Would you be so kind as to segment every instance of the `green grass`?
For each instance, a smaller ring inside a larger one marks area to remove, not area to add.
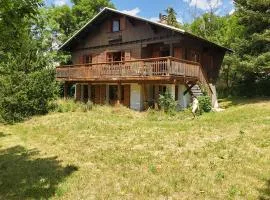
[[[35,117],[23,123],[12,125],[0,125],[0,199],[136,199],[270,199],[270,101],[263,100],[247,101],[221,102],[227,109],[223,112],[205,114],[194,120],[188,111],[180,113],[174,116],[167,116],[160,112],[149,111],[144,113],[140,113],[123,108],[115,108],[96,106],[90,111],[81,108],[77,109],[72,103],[67,110],[62,104],[61,113],[57,112],[44,116]]]

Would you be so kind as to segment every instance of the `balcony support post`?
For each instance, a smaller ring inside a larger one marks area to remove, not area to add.
[[[68,83],[66,82],[64,82],[64,99],[67,99],[68,93]]]
[[[140,84],[141,88],[141,97],[143,111],[144,110],[148,108],[148,92],[147,85],[143,82]]]
[[[80,88],[81,90],[80,97],[80,101],[83,102],[84,100],[84,85],[82,83]]]
[[[88,83],[88,100],[91,101],[91,83]]]
[[[120,105],[122,97],[121,96],[122,93],[121,88],[121,82],[118,82],[118,88],[117,93],[118,91],[117,98],[117,105]]]

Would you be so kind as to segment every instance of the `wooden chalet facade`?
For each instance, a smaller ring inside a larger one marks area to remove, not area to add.
[[[215,85],[225,52],[230,50],[193,35],[182,30],[163,24],[154,22],[135,16],[130,15],[110,8],[104,8],[99,14],[90,21],[72,37],[61,46],[60,50],[70,52],[72,57],[72,64],[60,66],[56,68],[56,76],[59,81],[64,81],[64,95],[67,96],[69,85],[76,84],[75,95],[76,100],[86,101],[90,100],[98,104],[113,104],[121,103],[126,106],[136,110],[142,110],[149,106],[153,105],[157,102],[159,95],[167,90],[182,107],[187,107],[190,102],[190,94],[199,95],[202,87],[212,98],[213,106],[217,106],[216,98]]]

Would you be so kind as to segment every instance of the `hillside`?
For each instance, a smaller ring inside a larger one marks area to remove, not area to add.
[[[45,116],[35,117],[23,123],[12,125],[0,125],[0,199],[155,199],[270,199],[270,101],[223,102],[227,108],[224,112],[205,114],[192,121],[190,113],[186,112],[169,117],[161,113],[152,112],[140,113],[123,108],[95,107],[92,111],[86,112],[81,111],[57,113],[52,113]]]

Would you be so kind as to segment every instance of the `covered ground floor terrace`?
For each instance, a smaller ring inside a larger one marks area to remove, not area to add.
[[[156,108],[158,104],[159,95],[163,94],[167,91],[177,102],[179,108],[186,108],[189,104],[191,100],[190,94],[187,92],[187,88],[185,85],[177,83],[175,84],[169,83],[167,84],[155,82],[135,83],[117,83],[113,82],[101,83],[84,82],[78,83],[73,83],[65,82],[64,87],[64,98],[68,97],[69,91],[72,85],[75,85],[75,91],[74,98],[78,101],[86,102],[91,101],[96,104],[106,105],[112,105],[112,106],[121,104],[129,108],[140,111],[144,110],[150,107],[152,108]]]

